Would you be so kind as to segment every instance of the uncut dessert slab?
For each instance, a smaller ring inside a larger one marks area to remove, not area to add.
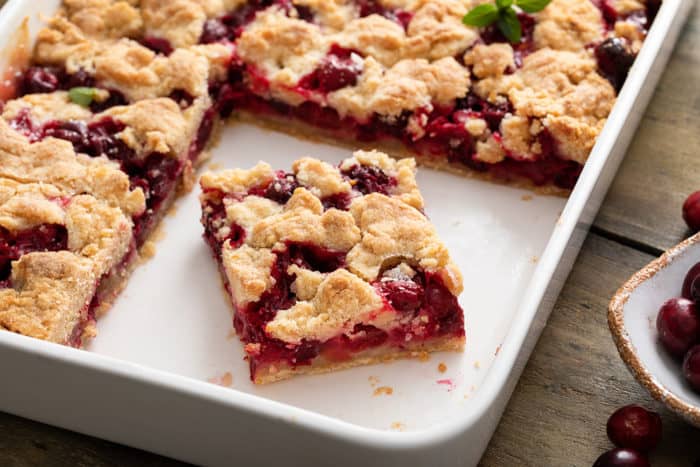
[[[507,333],[529,281],[566,200],[557,197],[537,196],[525,191],[463,178],[419,167],[417,179],[427,207],[426,212],[464,276],[465,291],[459,301],[465,312],[467,341],[465,353],[435,353],[427,361],[411,360],[369,366],[322,375],[302,376],[261,387],[250,382],[248,364],[243,358],[244,349],[232,329],[230,308],[208,246],[203,241],[197,188],[177,203],[173,214],[166,217],[155,257],[135,271],[131,281],[113,308],[100,321],[100,335],[87,346],[87,350],[202,380],[228,384],[228,372],[232,378],[231,388],[288,404],[370,428],[382,429],[421,430],[446,422],[460,412],[479,389]],[[351,154],[347,149],[307,142],[245,124],[235,124],[226,128],[220,143],[213,151],[211,164],[216,168],[251,167],[263,159],[276,168],[289,168],[293,160],[307,154],[336,164]],[[482,200],[465,209],[464,199]],[[442,362],[447,368],[444,374],[437,369]]]

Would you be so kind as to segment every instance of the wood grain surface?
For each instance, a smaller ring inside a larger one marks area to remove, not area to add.
[[[540,340],[481,463],[483,467],[502,466],[590,466],[598,455],[611,447],[605,435],[605,423],[610,413],[622,405],[640,403],[660,411],[664,421],[664,441],[652,459],[652,465],[664,467],[689,466],[700,457],[700,430],[692,428],[651,400],[647,393],[635,382],[617,355],[606,325],[606,307],[609,299],[622,282],[659,252],[677,243],[688,234],[680,214],[681,204],[687,194],[700,188],[700,53],[700,8],[696,7],[688,23],[622,166]],[[147,453],[0,413],[0,466],[174,466],[183,464]]]

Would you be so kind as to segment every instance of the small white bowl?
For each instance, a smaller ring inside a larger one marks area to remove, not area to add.
[[[681,364],[670,356],[659,342],[656,327],[656,318],[660,307],[667,299],[680,296],[683,280],[688,270],[700,260],[700,233],[672,248],[632,276],[619,290],[610,302],[608,313],[609,326],[621,357],[637,379],[654,397],[693,425],[700,427],[700,395],[692,390],[686,383],[682,375]]]

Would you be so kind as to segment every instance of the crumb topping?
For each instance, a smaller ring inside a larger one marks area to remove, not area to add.
[[[209,227],[218,232],[217,238],[224,243],[221,258],[236,306],[240,307],[257,301],[275,285],[277,278],[287,282],[296,300],[288,308],[278,310],[265,327],[266,334],[285,342],[297,344],[303,340],[324,340],[353,330],[357,324],[370,325],[380,329],[389,329],[398,318],[395,310],[384,306],[384,299],[373,284],[385,277],[394,280],[411,280],[417,273],[410,265],[440,277],[451,294],[459,294],[462,289],[461,277],[435,230],[422,212],[423,203],[415,181],[415,163],[412,159],[396,160],[376,151],[357,151],[337,167],[309,158],[300,159],[292,164],[294,177],[298,185],[285,203],[262,197],[275,174],[267,164],[260,163],[249,171],[233,170],[204,175],[201,180],[203,210],[205,214],[214,212],[216,203],[224,204],[226,214],[225,223],[216,222]],[[293,245],[321,250],[342,259],[330,270],[316,269],[316,260],[290,259],[290,264],[279,271],[279,258],[288,254]],[[321,200],[340,193],[351,198],[348,211],[324,206]],[[369,188],[368,176],[375,183],[385,179],[387,193],[358,193],[349,180]],[[246,232],[235,243],[227,239],[236,227]],[[229,191],[218,191],[227,186]]]
[[[571,0],[552,0],[548,7],[538,14],[538,21],[535,27],[534,40],[537,48],[547,48],[575,51],[582,51],[586,46],[602,39],[604,34],[603,19],[601,12],[591,1]]]

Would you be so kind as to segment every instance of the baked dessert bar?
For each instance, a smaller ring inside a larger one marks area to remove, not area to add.
[[[53,138],[34,143],[11,129],[0,119],[0,328],[23,334],[77,347],[94,334],[95,313],[104,305],[109,302],[120,289],[135,259],[135,241],[132,219],[145,211],[145,199],[141,188],[131,189],[127,175],[106,158],[91,158],[85,155],[76,155],[70,143]]]
[[[221,16],[205,20],[200,43],[236,43],[227,82],[212,89],[221,106],[252,122],[266,121],[271,127],[296,134],[385,150],[394,155],[412,155],[421,164],[488,179],[539,188],[546,193],[566,193],[573,187],[602,128],[660,3],[655,0],[553,0],[542,12],[532,15],[521,12],[518,16],[523,32],[521,40],[513,45],[494,27],[478,29],[462,25],[462,16],[483,0],[284,0],[276,1],[250,0]]]
[[[473,29],[461,23],[462,16],[480,0],[66,0],[38,36],[29,61],[13,76],[3,74],[0,89],[0,152],[13,155],[12,174],[0,176],[22,185],[55,186],[62,199],[91,195],[95,202],[115,207],[115,196],[93,179],[92,191],[77,191],[77,184],[54,176],[70,165],[74,178],[88,167],[119,181],[122,196],[143,198],[141,208],[119,206],[130,228],[130,257],[136,255],[179,190],[193,185],[192,168],[204,158],[221,119],[231,116],[261,122],[292,133],[361,146],[385,148],[396,156],[413,155],[420,164],[565,194],[574,185],[661,2],[657,0],[553,0],[541,13],[517,15],[524,33],[519,43],[510,43],[494,28]],[[69,228],[55,217],[44,223],[10,221],[4,228],[0,261],[2,292],[8,294],[23,282],[15,270],[26,255],[74,251]],[[4,328],[57,341],[78,342],[62,333],[31,331],[6,317]],[[66,162],[45,158],[35,164],[32,154],[58,147]],[[116,289],[99,277],[93,283],[97,291]],[[323,199],[327,206],[342,207],[347,198]],[[87,323],[93,319],[74,318],[65,323]],[[110,270],[124,258],[102,265]],[[80,297],[95,295],[87,288]],[[91,332],[74,332],[86,338]],[[18,146],[40,149],[15,150]]]
[[[206,140],[216,112],[222,117],[235,116],[304,136],[386,149],[391,155],[414,155],[419,163],[488,179],[535,187],[545,192],[566,193],[574,186],[660,5],[660,0],[553,0],[541,13],[517,15],[523,32],[519,43],[510,43],[495,27],[475,28],[462,24],[464,14],[483,0],[194,0],[162,1],[68,0],[38,37],[31,67],[18,78],[18,93],[44,93],[76,86],[94,86],[110,92],[95,108],[149,98],[168,97],[185,104],[210,95],[200,140]]]
[[[234,308],[234,326],[245,347],[253,382],[266,383],[301,374],[323,372],[439,350],[462,350],[465,340],[464,317],[456,296],[462,291],[462,277],[423,211],[423,201],[414,179],[415,163],[412,158],[395,161],[383,153],[359,151],[336,167],[315,159],[303,158],[292,163],[293,172],[275,171],[263,161],[249,170],[230,170],[204,174],[201,179],[202,221],[206,240],[213,251]]]

